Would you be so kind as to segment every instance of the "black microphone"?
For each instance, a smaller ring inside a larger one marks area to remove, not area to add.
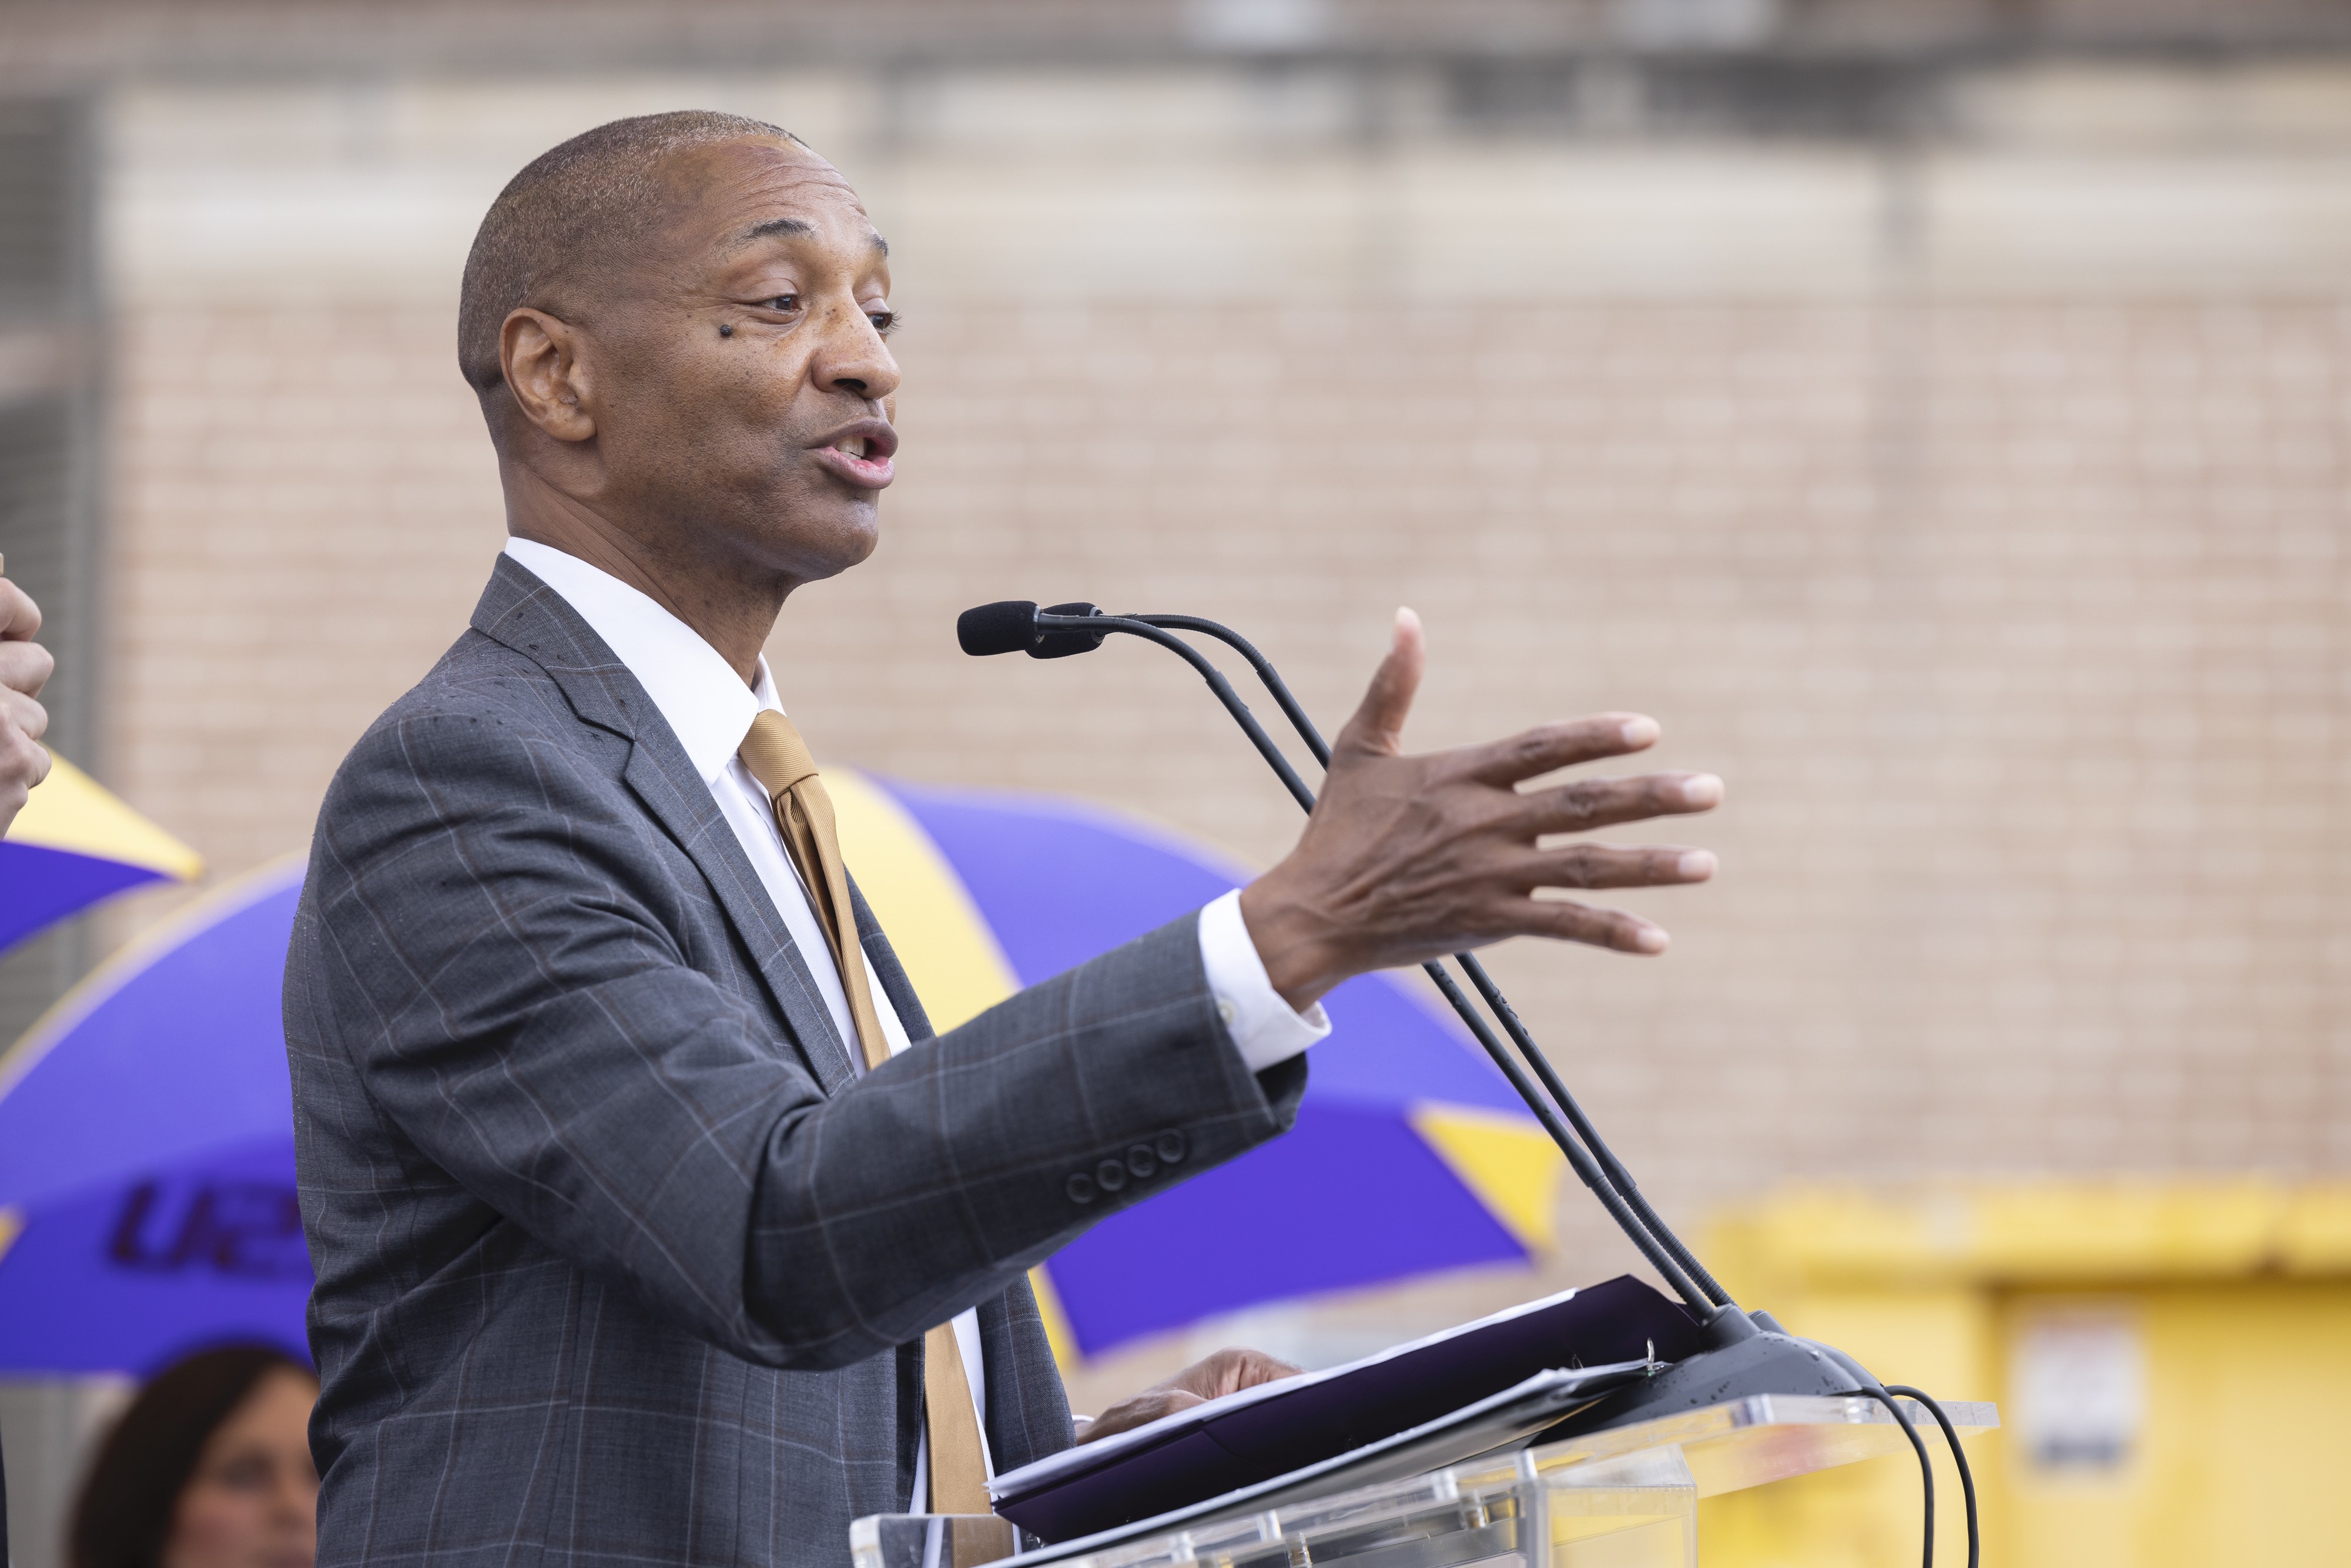
[[[1438,960],[1422,967],[1622,1231],[1708,1331],[1711,1347],[1578,1411],[1536,1441],[1598,1430],[1746,1395],[1861,1396],[1882,1403],[1920,1461],[1926,1494],[1925,1561],[1932,1568],[1933,1472],[1922,1440],[1891,1391],[1852,1358],[1831,1347],[1792,1336],[1768,1313],[1743,1311],[1651,1207],[1476,956],[1466,952],[1454,955],[1516,1049],[1515,1057]],[[1199,674],[1302,808],[1312,810],[1316,797],[1215,665],[1176,632],[1211,636],[1240,653],[1318,761],[1328,768],[1331,748],[1271,664],[1249,641],[1213,621],[1183,615],[1107,615],[1089,602],[1040,608],[1032,601],[1012,601],[975,607],[959,616],[956,634],[965,653],[982,656],[1020,650],[1036,658],[1061,657],[1099,648],[1110,631],[1134,635],[1177,653]],[[1978,1563],[1979,1536],[1973,1484],[1956,1432],[1938,1405],[1917,1390],[1903,1386],[1899,1393],[1922,1404],[1941,1426],[1964,1484],[1970,1568]]]
[[[1037,659],[1059,658],[1092,651],[1101,646],[1107,633],[1041,630],[1037,622],[1040,608],[1032,601],[1005,601],[971,608],[958,616],[956,631],[959,646],[966,654],[980,657],[1021,651]],[[1091,603],[1080,601],[1045,607],[1043,614],[1074,617],[1100,616],[1102,612]]]
[[[962,652],[970,656],[988,656],[1025,650],[1035,642],[1037,604],[1028,601],[1005,601],[974,607],[960,613],[956,622],[956,637]]]
[[[1476,957],[1464,952],[1454,956],[1499,1019],[1519,1055],[1515,1057],[1441,964],[1433,960],[1421,967],[1553,1140],[1581,1179],[1667,1282],[1703,1321],[1732,1306],[1729,1297],[1649,1205]],[[1241,653],[1320,764],[1329,766],[1330,747],[1271,664],[1248,640],[1214,621],[1178,615],[1108,616],[1088,602],[1039,609],[1033,601],[1012,601],[975,607],[958,618],[958,639],[966,653],[981,657],[1022,649],[1035,657],[1058,657],[1098,648],[1108,632],[1120,632],[1158,643],[1193,665],[1303,810],[1313,810],[1315,795],[1218,670],[1176,632],[1209,635]]]

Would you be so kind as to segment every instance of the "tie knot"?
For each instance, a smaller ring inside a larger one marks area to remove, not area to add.
[[[790,721],[783,714],[768,709],[757,715],[737,754],[771,798],[780,797],[799,783],[816,775],[819,771],[806,745]]]

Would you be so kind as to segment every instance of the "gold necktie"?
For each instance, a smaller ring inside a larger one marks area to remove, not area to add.
[[[774,711],[762,711],[755,719],[738,754],[770,798],[781,834],[830,944],[867,1067],[878,1067],[890,1058],[856,934],[845,866],[841,856],[832,804],[807,747],[789,719]],[[943,1323],[926,1331],[925,1389],[932,1512],[989,1514],[978,1420],[952,1323]]]

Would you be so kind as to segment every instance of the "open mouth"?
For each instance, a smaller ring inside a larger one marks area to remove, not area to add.
[[[816,450],[820,463],[857,487],[879,489],[890,483],[894,475],[891,460],[897,444],[896,434],[880,421],[863,421],[833,436]]]

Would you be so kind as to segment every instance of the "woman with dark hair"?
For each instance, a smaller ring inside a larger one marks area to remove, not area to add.
[[[176,1363],[143,1387],[99,1449],[75,1508],[70,1538],[70,1568],[312,1568],[315,1559],[318,1480],[308,1445],[308,1422],[319,1388],[309,1369],[273,1347],[239,1345],[203,1352]]]

